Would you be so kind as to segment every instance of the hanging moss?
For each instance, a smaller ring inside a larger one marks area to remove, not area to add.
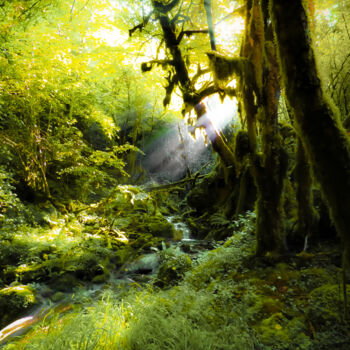
[[[214,73],[216,80],[220,82],[225,82],[229,80],[234,75],[240,77],[244,77],[252,76],[253,68],[252,64],[247,58],[241,57],[227,57],[215,52],[206,53],[209,59],[211,68]]]

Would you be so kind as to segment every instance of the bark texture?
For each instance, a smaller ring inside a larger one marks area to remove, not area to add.
[[[316,215],[313,209],[313,200],[311,188],[312,184],[311,169],[309,162],[306,156],[304,148],[299,137],[297,148],[297,162],[294,170],[296,183],[296,196],[298,208],[297,210],[298,222],[297,234],[298,238],[304,240],[306,236],[313,235],[316,224]]]
[[[279,53],[280,65],[287,99],[294,116],[297,130],[314,170],[315,175],[320,183],[324,197],[328,203],[331,216],[338,232],[343,240],[345,261],[349,266],[350,260],[350,141],[340,123],[337,111],[324,94],[317,71],[314,53],[311,43],[310,30],[307,14],[301,0],[286,1],[282,0],[271,0],[270,10]]]

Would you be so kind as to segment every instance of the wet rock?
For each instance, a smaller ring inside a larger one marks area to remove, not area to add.
[[[32,288],[28,286],[24,285],[18,285],[16,286],[8,287],[0,290],[0,329],[4,327],[8,324],[12,322],[19,317],[24,313],[37,304],[36,295],[36,291]]]
[[[66,295],[62,292],[56,292],[51,298],[53,302],[57,302],[63,300],[65,296]]]
[[[80,286],[81,284],[77,278],[71,273],[66,273],[54,279],[50,282],[50,287],[54,290],[60,291],[63,292],[69,292],[73,290],[73,288]]]
[[[159,265],[159,255],[158,253],[155,253],[151,254],[143,255],[130,264],[125,268],[125,272],[135,274],[150,274],[154,273]]]
[[[151,218],[150,219],[146,224],[147,229],[152,235],[157,237],[172,238],[175,236],[175,230],[173,225],[167,221],[164,217],[160,216],[155,216]]]
[[[183,278],[185,273],[191,269],[192,263],[191,259],[187,254],[183,253],[178,249],[168,249],[162,252],[161,253],[161,262],[157,274],[157,280],[154,284],[162,288],[176,284]]]

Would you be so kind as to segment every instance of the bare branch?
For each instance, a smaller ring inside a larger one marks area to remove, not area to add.
[[[32,10],[36,5],[40,3],[40,0],[37,1],[27,9],[22,12],[17,18],[18,19],[20,18],[28,12]]]
[[[131,29],[129,29],[129,37],[131,37],[134,32],[138,29],[140,30],[140,33],[143,29],[148,23],[150,19],[154,12],[155,11],[151,11],[143,20],[144,21],[140,23]]]
[[[185,36],[189,37],[194,34],[208,34],[208,29],[202,29],[198,30],[188,30],[180,32],[180,33],[177,39],[177,43],[179,44],[184,36],[187,35]]]
[[[171,21],[172,24],[179,23],[183,23],[187,22],[191,20],[190,17],[179,13],[177,13]],[[181,21],[180,19],[181,17]]]
[[[141,64],[141,68],[142,72],[146,72],[152,70],[152,69],[154,65],[159,65],[163,67],[161,68],[164,68],[169,65],[173,65],[173,60],[150,60],[152,61],[144,62]]]

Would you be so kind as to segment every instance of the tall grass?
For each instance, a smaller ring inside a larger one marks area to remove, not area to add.
[[[18,341],[5,346],[4,350],[17,349],[78,350],[107,349],[138,350],[197,350],[254,349],[255,338],[247,324],[247,313],[244,305],[235,298],[236,288],[240,288],[227,279],[227,272],[230,273],[238,267],[244,248],[252,243],[248,241],[245,234],[236,238],[234,242],[203,255],[192,271],[188,272],[182,284],[167,290],[161,290],[150,287],[144,290],[132,289],[121,297],[117,290],[110,289],[104,292],[98,301],[65,315],[49,316]]]

